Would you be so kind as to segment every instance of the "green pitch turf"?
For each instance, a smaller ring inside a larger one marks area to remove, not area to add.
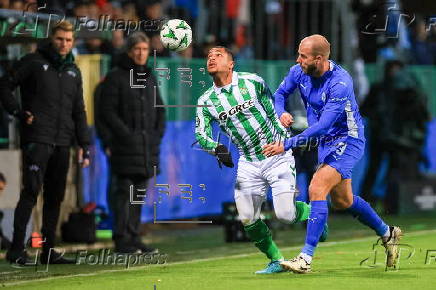
[[[0,265],[0,278],[4,286],[20,289],[156,289],[162,290],[171,289],[179,290],[184,289],[370,289],[436,289],[436,233],[434,217],[414,218],[393,218],[405,229],[405,235],[401,243],[401,256],[398,270],[385,271],[383,249],[380,245],[373,246],[376,240],[373,234],[348,217],[339,216],[331,219],[331,242],[323,243],[317,251],[312,268],[314,273],[303,275],[285,273],[270,275],[256,275],[252,273],[264,267],[267,261],[250,243],[226,244],[222,242],[222,231],[218,228],[204,229],[200,232],[187,231],[173,232],[166,237],[162,235],[157,243],[162,251],[167,250],[170,259],[169,263],[162,265],[150,265],[134,267],[127,270],[121,267],[62,265],[50,268],[49,273],[37,273],[32,269],[14,269],[5,263]],[[298,253],[304,240],[304,229],[294,229],[279,232],[276,239],[286,257],[290,258]]]

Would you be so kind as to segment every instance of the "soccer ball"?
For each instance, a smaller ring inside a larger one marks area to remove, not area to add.
[[[192,40],[192,31],[190,26],[183,20],[177,19],[173,19],[165,23],[162,28],[160,34],[161,40],[164,46],[169,49],[175,51],[181,51],[187,48],[190,44]]]

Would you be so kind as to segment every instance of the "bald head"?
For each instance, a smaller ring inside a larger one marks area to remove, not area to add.
[[[330,54],[330,44],[324,36],[317,34],[315,34],[310,36],[306,37],[300,42],[300,46],[304,46],[310,48],[310,50],[313,56],[317,56],[320,55],[328,59]]]
[[[329,57],[330,53],[330,44],[325,37],[321,35],[316,34],[307,37],[302,40],[299,45],[297,62],[301,67],[304,72],[309,75],[316,77],[320,76],[327,71],[330,67]]]

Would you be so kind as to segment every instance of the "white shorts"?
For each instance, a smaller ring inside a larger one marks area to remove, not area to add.
[[[296,186],[296,178],[295,161],[291,150],[278,155],[274,156],[261,161],[255,161],[251,162],[239,159],[238,169],[235,187],[235,200],[238,211],[239,218],[244,225],[248,225],[253,223],[260,218],[260,213],[262,204],[266,199],[267,190],[269,185],[272,191],[274,210],[277,218],[286,223],[291,223],[295,220],[296,214],[295,202]]]
[[[235,197],[238,195],[261,195],[265,196],[269,185],[271,187],[273,196],[277,195],[284,192],[296,192],[296,178],[295,161],[291,149],[279,155],[276,155],[260,161],[251,161],[239,160],[238,165],[238,169],[235,187]]]

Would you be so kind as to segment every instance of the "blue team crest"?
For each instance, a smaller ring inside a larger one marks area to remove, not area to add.
[[[325,103],[326,99],[326,95],[324,91],[321,96],[322,101]]]

